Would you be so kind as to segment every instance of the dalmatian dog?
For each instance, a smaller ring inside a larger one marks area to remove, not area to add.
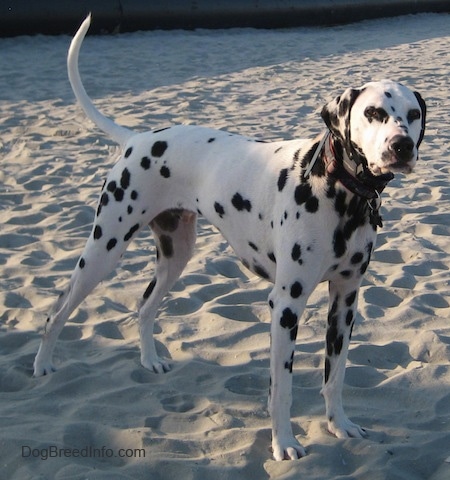
[[[348,419],[342,406],[342,392],[348,348],[357,310],[358,292],[374,248],[377,228],[382,225],[380,214],[381,193],[396,172],[410,173],[415,165],[424,133],[426,108],[421,96],[402,85],[388,80],[368,83],[360,88],[350,88],[323,107],[322,117],[327,128],[325,133],[315,139],[266,142],[204,127],[179,125],[143,133],[134,133],[102,115],[94,106],[83,88],[78,70],[79,49],[91,22],[88,16],[73,39],[68,56],[68,73],[75,96],[89,118],[123,147],[121,157],[109,173],[101,191],[92,231],[66,289],[57,301],[49,318],[34,364],[34,376],[53,373],[52,354],[57,338],[69,316],[80,303],[115,267],[122,254],[139,231],[149,224],[155,237],[157,260],[155,275],[144,292],[139,314],[142,366],[156,373],[169,372],[171,365],[158,356],[153,337],[153,327],[159,303],[180,275],[193,253],[196,236],[196,217],[201,213],[221,231],[245,266],[257,275],[273,283],[268,302],[271,312],[271,334],[269,410],[272,418],[272,447],[275,460],[300,458],[307,453],[293,434],[290,418],[294,353],[299,321],[309,297],[319,282],[329,282],[329,309],[325,345],[325,368],[322,393],[325,400],[328,431],[339,438],[365,437],[365,430]]]

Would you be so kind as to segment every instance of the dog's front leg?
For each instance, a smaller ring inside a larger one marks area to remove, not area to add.
[[[355,283],[348,281],[339,283],[329,282],[330,303],[326,339],[326,351],[324,381],[321,393],[325,399],[328,430],[338,438],[346,438],[351,437],[360,438],[366,436],[364,429],[350,421],[344,411],[342,403],[342,394],[349,343],[357,311],[357,301],[360,282]]]
[[[272,447],[275,460],[296,459],[306,455],[305,450],[293,435],[290,417],[290,412],[292,400],[292,372],[295,348],[295,343],[298,327],[298,321],[303,311],[306,302],[295,302],[285,296],[278,296],[274,290],[270,297],[269,304],[272,310],[270,367],[271,375],[271,380],[269,400],[269,409],[272,420]]]

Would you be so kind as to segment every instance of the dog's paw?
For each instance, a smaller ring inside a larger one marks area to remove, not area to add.
[[[171,370],[171,366],[168,361],[163,360],[158,357],[154,357],[147,359],[141,358],[141,363],[143,367],[157,374],[161,374],[169,372]]]
[[[332,434],[339,438],[362,438],[367,437],[367,433],[363,428],[356,424],[352,422],[344,415],[339,418],[334,417],[328,420],[328,431]]]
[[[43,363],[36,361],[34,363],[34,371],[33,376],[35,377],[39,377],[43,376],[48,375],[55,372],[56,370],[52,363]]]
[[[306,456],[306,452],[302,445],[293,437],[288,437],[278,438],[274,438],[272,441],[273,456],[276,461],[289,460],[295,460],[300,458]]]

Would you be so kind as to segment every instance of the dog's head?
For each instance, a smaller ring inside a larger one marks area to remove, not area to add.
[[[403,85],[387,80],[368,83],[359,89],[347,89],[343,94],[326,105],[322,111],[322,117],[328,128],[340,142],[351,160],[361,164],[375,176],[397,172],[410,173],[415,165],[418,157],[418,148],[423,138],[425,129],[426,105],[419,93],[413,92]]]

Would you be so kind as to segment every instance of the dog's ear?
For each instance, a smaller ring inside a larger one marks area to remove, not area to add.
[[[321,113],[322,118],[330,131],[341,141],[344,146],[349,146],[350,140],[350,113],[353,105],[356,99],[363,90],[359,89],[348,88],[345,92],[324,106]]]
[[[425,133],[426,117],[426,111],[427,109],[426,104],[421,95],[417,92],[413,92],[419,104],[421,111],[421,130],[419,138],[417,143],[416,146],[418,148],[422,141]]]

